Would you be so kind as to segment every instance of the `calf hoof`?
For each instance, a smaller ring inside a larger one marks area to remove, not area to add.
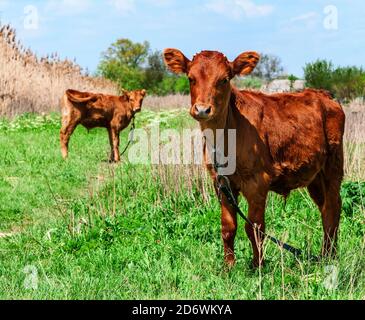
[[[258,270],[256,269],[263,268],[265,265],[265,261],[263,260],[253,259],[251,263],[251,268],[254,270]]]
[[[234,267],[236,263],[236,260],[234,255],[229,255],[225,257],[224,262],[226,267],[230,269]]]
[[[332,259],[336,259],[338,256],[337,248],[332,246],[333,247],[326,247],[322,248],[322,250],[321,254],[322,258],[330,260]]]
[[[110,158],[109,161],[110,164],[116,164],[120,162],[120,158],[118,161],[118,159]]]

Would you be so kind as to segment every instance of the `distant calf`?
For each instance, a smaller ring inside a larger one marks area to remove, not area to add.
[[[119,148],[120,140],[119,136],[121,131],[128,127],[137,112],[141,111],[143,100],[146,95],[146,91],[142,90],[129,92],[121,96],[114,96],[75,91],[76,90],[67,90],[62,100],[62,127],[60,135],[62,156],[65,160],[68,156],[68,146],[70,138],[77,126],[81,124],[88,129],[92,129],[98,127],[106,128],[108,130],[110,143],[112,149],[111,154],[110,161],[115,162],[120,162],[120,157]]]

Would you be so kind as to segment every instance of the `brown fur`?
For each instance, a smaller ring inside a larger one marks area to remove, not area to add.
[[[108,129],[110,143],[112,151],[110,161],[120,162],[119,144],[120,142],[119,136],[121,131],[128,127],[136,113],[141,111],[143,100],[146,94],[146,90],[127,92],[122,96],[114,96],[75,91],[76,90],[67,90],[62,100],[62,128],[60,134],[61,148],[64,159],[68,158],[68,147],[70,138],[77,126],[81,124],[89,130],[98,127],[102,127]]]
[[[332,99],[327,92],[315,90],[306,90],[300,93],[267,95],[259,92],[240,91],[223,79],[231,80],[236,75],[249,74],[255,67],[259,60],[259,54],[252,52],[242,54],[234,62],[230,62],[219,52],[204,52],[194,57],[193,61],[188,60],[181,52],[175,49],[166,49],[165,62],[171,71],[186,72],[191,82],[191,96],[192,102],[191,115],[200,122],[201,129],[237,129],[237,168],[235,173],[229,177],[235,196],[241,194],[247,199],[249,206],[248,217],[261,231],[265,231],[265,208],[269,191],[273,191],[287,197],[293,189],[307,187],[311,196],[321,211],[324,230],[323,254],[335,254],[341,207],[340,187],[343,177],[344,156],[343,151],[343,140],[345,121],[345,115],[340,105]],[[222,203],[222,236],[224,244],[226,263],[231,265],[235,263],[234,244],[237,228],[237,214],[224,197]],[[263,240],[250,225],[246,225],[246,231],[252,243],[254,255],[254,265],[259,266],[264,262],[261,247]],[[211,165],[207,165],[213,179],[217,177]]]

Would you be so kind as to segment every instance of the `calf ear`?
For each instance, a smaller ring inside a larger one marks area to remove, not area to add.
[[[141,92],[141,94],[145,97],[147,94],[147,92],[144,88]]]
[[[67,96],[70,101],[76,103],[83,103],[97,100],[97,95],[90,93],[85,92],[81,92],[74,90],[67,90],[66,93]]]
[[[164,50],[164,60],[169,70],[177,74],[186,73],[184,74],[188,73],[189,63],[190,65],[190,60],[186,58],[184,54],[180,51],[176,49],[172,49],[170,48]]]
[[[238,56],[231,64],[232,72],[233,72],[233,76],[241,75],[242,76],[251,74],[259,62],[260,60],[260,55],[256,52],[245,52]]]

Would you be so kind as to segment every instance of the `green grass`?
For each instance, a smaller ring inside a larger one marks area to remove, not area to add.
[[[87,131],[80,127],[71,140],[70,159],[65,162],[61,159],[58,140],[59,120],[57,115],[41,119],[28,115],[12,122],[0,121],[0,233],[13,233],[11,237],[0,238],[0,299],[365,299],[364,219],[363,206],[359,205],[349,214],[343,214],[339,244],[340,250],[338,260],[318,263],[298,261],[268,242],[265,247],[267,264],[262,270],[254,271],[250,268],[251,249],[241,221],[237,242],[237,266],[229,271],[224,268],[220,228],[220,209],[211,189],[207,186],[208,202],[203,200],[201,181],[196,178],[192,168],[167,167],[135,166],[125,162],[117,166],[106,163],[109,153],[107,134],[104,130]],[[319,253],[322,239],[322,230],[319,213],[305,191],[293,192],[285,208],[282,198],[271,194],[268,204],[267,219],[269,232],[313,253]],[[162,119],[164,127],[182,128],[192,123],[186,114],[180,112],[156,114],[147,111],[139,116],[137,126],[143,127]],[[332,290],[325,285],[329,280],[328,265],[338,269],[338,285]],[[122,146],[127,142],[127,131],[122,136]],[[29,268],[37,273],[37,278],[29,276]],[[28,286],[31,279],[38,280],[32,288]],[[246,204],[242,200],[242,208],[246,210]]]

